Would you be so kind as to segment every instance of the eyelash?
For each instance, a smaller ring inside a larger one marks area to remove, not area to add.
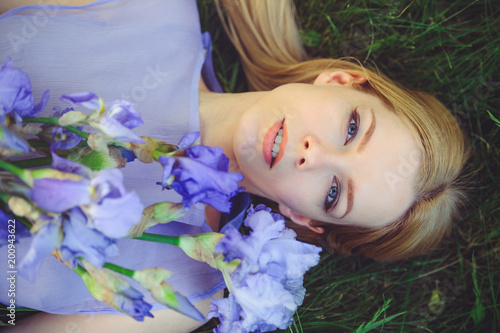
[[[325,212],[327,212],[336,206],[340,196],[339,195],[341,188],[336,176],[334,176],[333,180],[333,184],[330,188],[325,198],[324,209],[325,207]],[[334,190],[335,190],[335,194],[333,197],[331,196],[333,191]]]
[[[359,115],[357,111],[357,108],[355,108],[351,113],[349,120],[349,123],[347,129],[347,136],[349,136],[349,130],[351,125],[353,124],[356,126],[354,134],[352,134],[350,138],[346,138],[344,145],[348,144],[357,134],[359,127]]]
[[[339,199],[340,195],[339,195],[341,188],[336,176],[334,176],[333,180],[333,184],[330,188],[325,198],[324,208],[326,212],[330,210],[335,207]],[[356,108],[351,112],[347,129],[347,136],[346,140],[344,144],[345,145],[352,141],[356,137],[359,127],[359,115]],[[349,130],[352,124],[356,126],[353,134],[349,134]],[[335,191],[333,196],[332,195],[333,191]]]

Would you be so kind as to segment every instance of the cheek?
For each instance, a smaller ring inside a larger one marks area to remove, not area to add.
[[[257,156],[257,152],[255,148],[255,142],[250,141],[244,138],[240,140],[236,139],[233,144],[234,153],[235,155],[236,161],[241,171],[245,177],[252,172],[253,167],[256,163]]]
[[[284,181],[282,180],[276,181],[274,191],[276,193],[277,201],[286,205],[304,216],[311,216],[318,209],[317,207],[321,206],[324,200],[323,194],[327,186],[323,181],[320,181],[319,177],[291,177]]]
[[[235,131],[233,142],[233,149],[236,161],[241,171],[245,177],[251,176],[251,174],[258,170],[265,168],[265,162],[262,153],[262,142],[260,130],[254,117],[246,116],[241,121]]]
[[[254,158],[254,148],[257,143],[257,137],[255,134],[256,130],[251,121],[245,119],[249,117],[243,117],[235,130],[233,141],[233,148],[235,155],[237,159],[242,161],[251,160]]]

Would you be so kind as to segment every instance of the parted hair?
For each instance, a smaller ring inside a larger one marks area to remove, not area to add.
[[[465,200],[464,189],[464,167],[469,155],[468,141],[450,111],[434,97],[426,93],[406,89],[383,75],[364,67],[354,59],[311,59],[307,56],[299,35],[294,4],[292,0],[216,0],[218,11],[229,37],[240,55],[250,90],[271,90],[286,83],[312,83],[320,73],[327,71],[341,71],[368,78],[365,83],[353,85],[356,89],[376,96],[391,110],[398,115],[413,134],[420,148],[420,163],[417,179],[414,188],[416,195],[410,208],[396,220],[387,222],[383,227],[373,228],[346,226],[317,222],[313,225],[324,228],[324,233],[318,234],[306,228],[289,223],[290,227],[296,230],[299,239],[319,244],[332,252],[342,254],[358,253],[377,260],[397,260],[422,254],[436,248],[443,237],[449,233],[461,205]]]

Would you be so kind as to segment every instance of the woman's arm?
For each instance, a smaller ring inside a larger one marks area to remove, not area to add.
[[[137,333],[144,332],[153,333],[157,332],[168,333],[184,333],[191,332],[204,323],[200,322],[168,309],[153,312],[154,318],[146,317],[144,322],[139,322],[127,316],[123,315],[98,314],[96,315],[58,315],[43,313],[32,316],[16,324],[16,326],[5,331],[9,333],[24,332],[55,332],[88,333],[111,333],[115,332],[124,333]],[[210,299],[206,299],[193,304],[206,316],[209,311]],[[223,297],[223,290],[212,296],[215,298],[219,298]]]
[[[26,5],[39,4],[43,4],[45,5],[50,4],[65,5],[69,5],[74,6],[88,4],[97,0],[2,0],[0,3],[0,13],[3,13],[11,9],[19,7]]]

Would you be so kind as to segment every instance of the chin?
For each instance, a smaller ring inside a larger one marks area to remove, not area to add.
[[[259,170],[255,170],[259,168],[264,164],[261,150],[259,152],[258,145],[258,141],[256,136],[251,136],[243,135],[246,133],[240,133],[234,137],[233,145],[234,153],[236,161],[240,169],[244,176],[248,173],[254,173]]]

